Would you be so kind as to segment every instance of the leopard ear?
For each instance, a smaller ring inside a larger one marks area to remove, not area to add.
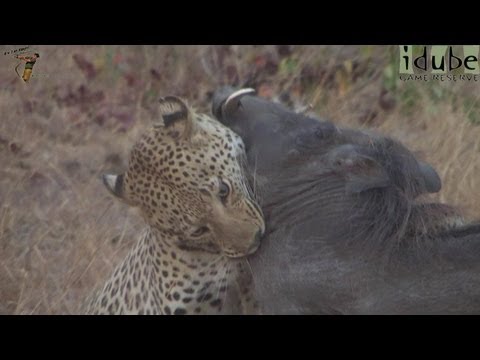
[[[156,127],[162,127],[167,129],[167,133],[174,138],[185,136],[190,136],[192,131],[192,123],[190,110],[186,103],[180,98],[173,96],[168,96],[160,99],[159,106],[160,106],[159,111],[161,119],[153,124]]]
[[[115,196],[121,199],[125,198],[124,197],[123,184],[124,175],[122,174],[118,175],[106,174],[102,176],[102,178],[103,182],[108,191]]]

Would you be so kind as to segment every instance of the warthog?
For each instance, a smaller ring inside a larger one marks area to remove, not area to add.
[[[463,225],[462,218],[454,208],[444,204],[420,202],[420,194],[440,191],[441,183],[436,171],[429,165],[416,159],[412,153],[397,141],[369,132],[339,128],[330,123],[292,112],[280,105],[251,95],[246,91],[235,92],[227,87],[215,92],[212,109],[218,119],[242,136],[247,148],[249,170],[267,222],[267,231],[261,247],[250,259],[257,295],[266,314],[429,314],[480,313],[480,223]]]

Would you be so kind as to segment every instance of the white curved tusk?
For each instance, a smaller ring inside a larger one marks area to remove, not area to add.
[[[226,114],[231,113],[238,107],[238,103],[241,98],[242,97],[248,94],[252,94],[256,91],[252,88],[245,88],[234,92],[227,98],[222,108],[223,113]]]

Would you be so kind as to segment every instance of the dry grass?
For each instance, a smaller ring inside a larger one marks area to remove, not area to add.
[[[135,210],[117,202],[105,192],[99,176],[106,171],[119,172],[125,167],[128,151],[151,117],[156,115],[155,103],[160,95],[176,94],[184,97],[201,110],[208,111],[211,91],[221,84],[233,83],[255,86],[263,97],[277,96],[291,104],[312,104],[317,113],[339,124],[358,127],[369,126],[398,138],[437,168],[445,187],[435,198],[459,206],[472,218],[480,217],[479,187],[480,183],[480,128],[467,121],[468,110],[456,106],[451,100],[454,96],[478,98],[479,84],[443,84],[450,92],[444,99],[435,102],[425,95],[428,89],[419,85],[421,100],[407,113],[402,110],[402,100],[397,93],[384,90],[384,71],[390,61],[391,47],[313,47],[235,46],[231,47],[57,46],[36,46],[41,56],[34,68],[35,77],[25,85],[14,73],[15,61],[2,53],[15,45],[0,48],[0,104],[1,108],[0,143],[0,314],[74,314],[83,300],[109,273],[131,247],[143,224]]]

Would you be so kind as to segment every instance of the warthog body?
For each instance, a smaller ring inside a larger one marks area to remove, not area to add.
[[[213,112],[225,124],[241,135],[247,148],[248,164],[267,224],[267,233],[258,252],[250,259],[258,298],[263,304],[264,312],[272,314],[429,314],[480,313],[480,224],[464,225],[457,211],[448,205],[419,202],[419,194],[440,191],[440,179],[432,167],[418,160],[401,144],[389,138],[362,131],[338,128],[330,123],[294,113],[280,105],[249,95],[228,98],[232,89],[222,89],[214,95]]]

